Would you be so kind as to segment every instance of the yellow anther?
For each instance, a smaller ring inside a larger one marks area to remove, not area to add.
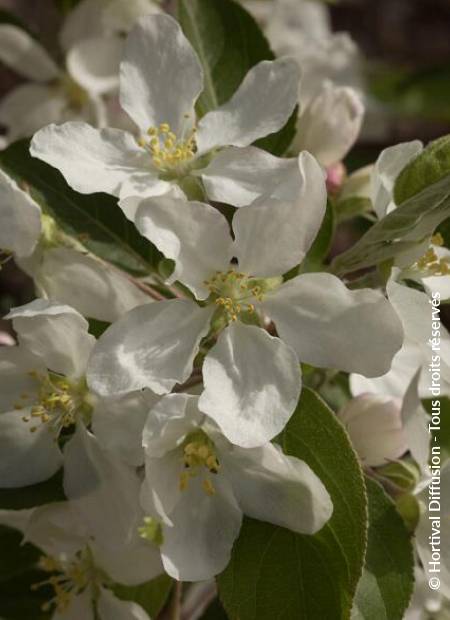
[[[255,312],[255,308],[254,304],[247,304],[247,309],[249,313],[251,313]]]
[[[188,488],[189,478],[189,473],[185,472],[180,473],[179,483],[179,487],[180,491],[184,491]]]
[[[144,148],[146,146],[146,142],[144,138],[143,137],[139,137],[137,140],[138,145],[142,148]]]
[[[154,148],[159,147],[159,145],[160,143],[158,138],[155,137],[150,140],[150,146]]]
[[[170,125],[167,123],[161,123],[159,127],[160,132],[164,134],[169,133],[170,131]]]
[[[155,127],[151,127],[147,130],[147,134],[150,136],[156,136],[158,133],[158,129]]]
[[[212,483],[209,479],[205,479],[202,481],[202,485],[203,489],[207,495],[212,496],[216,493],[215,487],[214,487]]]
[[[443,246],[444,244],[444,240],[441,234],[442,233],[437,233],[432,236],[431,241],[432,244],[438,246]]]

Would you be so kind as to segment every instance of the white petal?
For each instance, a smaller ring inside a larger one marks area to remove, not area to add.
[[[32,354],[27,348],[20,346],[14,346],[8,347],[2,346],[0,349],[0,412],[12,410],[16,404],[23,402],[28,403],[32,401],[35,395],[37,398],[38,385],[36,381],[30,374],[31,371],[41,374],[45,374],[47,370],[41,359]]]
[[[355,449],[364,465],[377,467],[399,458],[408,450],[408,442],[403,428],[401,416],[401,402],[388,396],[380,396],[368,394],[363,394],[351,400],[337,413],[346,428]]]
[[[70,601],[69,606],[65,610],[60,612],[56,610],[52,616],[52,620],[95,620],[94,609],[93,604],[94,598],[90,588],[87,588],[80,594],[75,595]]]
[[[131,601],[124,601],[119,599],[109,590],[102,588],[101,587],[97,607],[100,620],[150,620],[148,615],[141,606]]]
[[[40,84],[26,83],[15,88],[2,98],[0,102],[0,123],[7,128],[8,137],[11,141],[30,136],[47,124],[62,122],[67,108],[68,102],[62,89],[52,86]]]
[[[122,0],[109,0],[108,9],[102,13],[102,27],[108,32],[114,32],[118,34],[130,31],[140,16],[162,12],[162,8],[152,0],[133,0],[126,2]]]
[[[29,194],[20,189],[14,180],[0,170],[0,247],[4,250],[9,250],[20,256],[27,256],[31,255],[41,234],[41,209]]]
[[[299,171],[291,175],[292,199],[288,202],[262,198],[247,208],[238,210],[233,219],[233,229],[235,233],[235,254],[238,258],[240,270],[251,275],[269,277],[283,274],[302,261],[318,232],[326,210],[327,195],[324,174],[316,160],[309,153],[303,152],[298,159]]]
[[[84,375],[88,359],[95,341],[94,337],[88,333],[88,323],[77,311],[68,306],[41,299],[37,299],[28,304],[13,309],[6,317],[12,319],[14,328],[18,334],[19,342],[44,361],[49,369],[67,376],[79,377]]]
[[[59,69],[43,47],[34,39],[30,35],[20,28],[11,24],[0,24],[0,60],[7,65],[25,77],[34,81],[45,82],[56,78],[59,74]]]
[[[141,584],[154,578],[163,573],[163,568],[159,548],[155,545],[139,536],[136,529],[135,535],[128,544],[122,545],[114,549],[107,547],[94,544],[92,549],[96,564],[102,568],[113,580],[122,584],[130,586]]]
[[[89,533],[99,545],[111,548],[119,548],[131,540],[141,520],[141,511],[139,505],[139,495],[140,483],[134,469],[114,458],[112,453],[102,450],[94,436],[79,424],[74,435],[64,447],[64,492],[85,524]]]
[[[70,11],[66,16],[59,32],[59,40],[62,48],[66,53],[73,46],[83,39],[90,38],[102,34],[101,19],[102,9],[105,8],[103,4],[103,0],[80,0]]]
[[[107,329],[98,342],[91,358],[88,370],[88,381],[93,390],[104,396],[129,392],[147,387],[158,394],[168,393],[175,384],[185,382],[191,373],[193,361],[202,338],[209,331],[209,322],[214,308],[201,308],[189,300],[169,300],[138,307],[128,313]]]
[[[289,118],[297,102],[299,74],[298,66],[293,59],[282,58],[275,61],[262,61],[249,70],[243,81],[230,100],[218,109],[208,113],[203,117],[198,126],[197,143],[199,153],[204,153],[217,147],[230,145],[244,147],[249,145],[257,139],[277,131],[283,127]]]
[[[116,397],[105,399],[101,399],[97,402],[93,413],[92,428],[94,433],[102,447],[110,451],[131,465],[138,466],[144,464],[144,453],[142,445],[142,434],[149,410],[152,406],[152,400],[156,403],[157,397],[148,391],[128,394],[121,397]]]
[[[184,468],[183,454],[182,450],[173,449],[161,458],[153,458],[150,456],[146,458],[145,479],[141,491],[141,504],[147,514],[154,515],[165,523],[171,523],[171,514],[175,507],[182,497],[182,493],[180,489],[180,478]]]
[[[155,404],[148,414],[144,430],[142,443],[146,451],[148,457],[153,458],[161,457],[173,450],[182,443],[188,433],[199,426],[204,416],[198,409],[198,397],[183,393],[170,394],[163,397]]]
[[[420,401],[418,391],[419,387],[420,369],[413,378],[405,394],[401,412],[404,430],[411,455],[420,467],[425,476],[429,472],[428,463],[430,447],[430,433],[428,429],[429,422],[429,418]]]
[[[239,322],[229,326],[220,336],[216,344],[207,355],[203,367],[203,373],[205,389],[199,400],[199,409],[216,421],[227,438],[235,444],[244,447],[254,447],[266,443],[283,429],[296,407],[301,387],[301,375],[298,361],[294,351],[279,339],[271,336],[259,327],[245,325]]]
[[[249,146],[244,148],[234,147],[225,148],[217,153],[206,168],[198,171],[202,178],[209,199],[230,204],[237,207],[246,206],[264,194],[269,194],[275,198],[284,193],[285,185],[293,173],[298,175],[298,166],[296,158],[280,158],[253,146]]]
[[[372,187],[371,192],[373,205],[378,218],[382,218],[395,207],[393,200],[393,190],[396,179],[399,174],[413,158],[417,156],[423,148],[422,143],[418,140],[399,144],[383,150],[377,159],[372,176]]]
[[[136,179],[142,182],[147,179],[150,184],[156,178],[150,167],[150,156],[138,146],[132,134],[116,129],[96,129],[83,122],[69,122],[59,126],[49,125],[36,133],[31,143],[30,150],[32,155],[59,169],[71,187],[81,193],[104,192],[118,196],[124,182]]]
[[[100,37],[85,39],[79,42],[71,48],[66,58],[67,69],[72,78],[89,93],[96,94],[104,94],[118,89],[119,83],[119,70],[123,49],[123,41],[118,37]]]
[[[47,479],[53,475],[60,467],[62,463],[62,457],[54,437],[45,425],[37,424],[36,432],[31,432],[30,423],[24,422],[22,417],[31,415],[29,409],[0,413],[0,451],[1,455],[0,466],[0,487],[18,487],[32,485]]]
[[[120,91],[121,105],[142,131],[146,132],[151,126],[157,126],[162,123],[168,123],[171,129],[178,137],[182,136],[184,127],[193,124],[193,107],[203,87],[203,73],[197,56],[177,22],[167,15],[148,15],[141,18],[128,37],[125,47],[124,58],[121,64]],[[187,124],[186,114],[192,115]]]
[[[381,293],[370,289],[350,290],[336,277],[326,273],[303,274],[288,281],[264,300],[263,305],[276,324],[280,337],[290,344],[298,354],[300,361],[319,367],[334,368],[350,372],[356,371],[369,377],[381,375],[389,369],[393,356],[401,347],[403,340],[403,333],[401,324],[393,308]]]
[[[222,460],[226,467],[226,474],[230,477],[236,498],[243,512],[250,517],[278,525],[300,533],[315,534],[329,519],[333,511],[331,499],[324,485],[306,463],[294,457],[285,455],[279,447],[269,443],[258,448],[246,449],[235,447],[226,456],[221,452]]]
[[[242,513],[237,504],[228,481],[222,476],[217,476],[214,482],[216,493],[211,496],[206,494],[198,479],[193,479],[186,490],[181,494],[181,498],[171,515],[172,526],[167,525],[164,529],[164,541],[161,547],[162,560],[167,573],[179,581],[199,581],[208,579],[221,572],[228,564],[233,543],[237,537],[241,526]]]
[[[93,256],[72,249],[59,247],[50,249],[44,252],[39,269],[35,277],[35,281],[39,289],[45,296],[71,306],[87,317],[109,322],[113,322],[128,311],[139,305],[153,301],[135,286],[123,273]]]
[[[204,282],[217,271],[226,271],[233,255],[233,244],[227,220],[217,209],[201,202],[189,202],[166,197],[144,199],[136,214],[135,224],[141,234],[148,239],[168,258],[174,260],[176,264],[174,272],[168,282],[178,280],[184,283],[195,295],[197,299],[206,299],[210,293]]]
[[[335,86],[332,82],[326,82],[321,91],[306,108],[300,117],[299,121],[297,138],[295,142],[295,149],[308,151],[314,154],[323,166],[331,166],[341,161],[356,141],[360,132],[364,115],[364,106],[360,95],[353,88]]]
[[[83,523],[77,516],[69,501],[63,502],[56,502],[41,506],[33,510],[25,529],[25,540],[32,543],[41,549],[48,555],[55,557],[62,555],[67,556],[75,556],[77,552],[85,547],[87,540],[87,533]]]

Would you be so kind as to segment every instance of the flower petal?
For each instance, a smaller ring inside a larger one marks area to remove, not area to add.
[[[229,562],[233,543],[237,537],[241,526],[242,513],[236,502],[229,482],[222,476],[217,476],[214,482],[216,492],[212,496],[205,493],[198,479],[193,479],[186,490],[182,493],[179,501],[170,516],[172,524],[164,526],[164,541],[161,547],[162,562],[167,573],[179,581],[198,581],[205,580],[221,572]]]
[[[139,536],[136,529],[135,535],[128,544],[122,545],[114,549],[109,546],[101,546],[94,543],[92,549],[96,564],[100,567],[115,581],[128,586],[139,585],[154,578],[163,573],[163,568],[159,548],[155,545]]]
[[[0,169],[0,246],[3,251],[9,250],[21,257],[31,255],[35,248],[41,233],[41,210],[38,204],[32,199],[30,195],[19,188],[16,182]]]
[[[64,490],[73,507],[84,523],[89,533],[99,545],[116,549],[131,541],[140,522],[142,513],[139,504],[140,481],[133,468],[114,458],[112,453],[102,450],[95,437],[79,423],[75,433],[65,446],[64,453]]]
[[[277,131],[283,127],[289,118],[297,103],[299,72],[297,64],[293,59],[283,58],[273,61],[262,61],[250,69],[238,89],[227,103],[217,109],[206,114],[198,124],[197,143],[199,155],[220,146],[233,146],[244,147],[249,145],[257,139],[268,135]]]
[[[356,141],[360,132],[364,115],[364,107],[361,97],[353,88],[336,86],[331,82],[325,82],[321,90],[300,116],[297,137],[295,141],[295,152],[305,150],[315,155],[322,165],[328,167],[341,161]]]
[[[97,605],[97,608],[100,620],[150,620],[148,615],[141,606],[134,602],[121,600],[114,595],[111,591],[101,587]]]
[[[285,187],[292,175],[298,175],[298,166],[296,158],[280,158],[253,146],[249,146],[244,148],[234,147],[225,148],[217,153],[206,168],[200,170],[196,173],[201,176],[208,196],[210,200],[227,203],[237,207],[246,206],[264,194],[268,194],[273,197],[284,197]]]
[[[189,202],[167,197],[144,199],[136,214],[135,224],[141,234],[148,239],[167,257],[176,261],[175,269],[168,282],[178,280],[184,283],[195,295],[197,299],[205,299],[211,294],[204,282],[217,271],[226,271],[233,255],[233,244],[227,220],[217,209],[201,202]]]
[[[95,341],[94,337],[88,333],[88,323],[77,311],[68,306],[41,299],[37,299],[28,304],[12,309],[6,317],[13,320],[13,325],[18,335],[20,343],[46,363],[47,369],[69,376],[79,377],[84,375],[88,359]]]
[[[168,393],[175,384],[185,382],[191,373],[193,361],[202,338],[209,331],[209,322],[214,308],[201,308],[189,300],[169,300],[138,307],[128,313],[107,329],[97,343],[90,361],[88,371],[88,381],[93,390],[104,396],[122,394],[147,387],[158,394]]]
[[[418,140],[403,143],[384,149],[379,156],[375,164],[374,170],[372,174],[372,186],[371,190],[373,207],[379,219],[381,219],[395,207],[393,200],[393,191],[396,178],[406,165],[415,157],[420,153],[423,148],[422,142]]]
[[[20,346],[12,346],[10,347],[0,346],[0,412],[9,411],[13,409],[16,405],[20,405],[21,400],[27,403],[37,394],[38,387],[36,381],[30,374],[31,371],[41,374],[45,374],[47,369],[40,358],[32,354],[26,347]]]
[[[393,308],[381,293],[370,289],[350,290],[336,277],[325,273],[302,274],[288,281],[264,300],[263,306],[276,324],[279,335],[295,349],[301,361],[319,367],[334,368],[349,372],[357,371],[367,376],[378,376],[388,371],[394,355],[402,346],[403,334],[401,324]]]
[[[168,123],[171,129],[179,138],[183,136],[183,130],[188,124],[192,127],[194,119],[194,104],[203,88],[203,74],[198,57],[176,21],[167,15],[148,15],[140,19],[129,35],[126,42],[123,60],[121,64],[120,87],[120,95],[121,105],[144,134],[152,126],[158,126],[162,123]],[[185,118],[186,114],[191,115],[190,122]]]
[[[128,311],[135,307],[153,301],[137,288],[124,274],[98,259],[97,257],[68,248],[59,247],[47,250],[43,253],[42,260],[35,274],[35,283],[40,291],[50,298],[71,306],[87,317],[109,322],[113,322]]]
[[[71,48],[66,58],[67,69],[73,80],[90,93],[98,95],[107,93],[118,89],[119,83],[119,72],[120,62],[123,52],[123,43],[121,38],[113,36],[109,37],[98,37],[86,38],[79,42]]]
[[[429,418],[420,401],[418,392],[419,388],[420,368],[414,376],[405,394],[402,407],[401,414],[408,446],[412,456],[419,466],[424,474],[427,475],[429,471],[428,462],[429,458],[430,446]]]
[[[300,533],[315,534],[329,519],[333,511],[333,506],[329,494],[321,481],[306,463],[294,457],[285,455],[279,447],[269,443],[258,448],[246,449],[235,447],[229,452],[221,452],[221,458],[226,468],[226,475],[230,477],[234,493],[241,509],[247,516],[281,526]]]
[[[58,77],[59,73],[58,67],[42,46],[26,32],[22,29],[12,24],[6,24],[4,23],[0,25],[0,60],[8,66],[23,76],[34,81],[41,82],[49,81]]]
[[[30,151],[32,155],[59,169],[71,187],[81,193],[104,192],[118,196],[122,185],[126,181],[131,182],[134,178],[142,183],[145,178],[150,185],[156,181],[156,175],[151,171],[149,155],[139,147],[131,134],[118,129],[96,129],[85,123],[76,121],[66,123],[60,126],[50,125],[37,132],[31,141]]]
[[[0,414],[0,452],[2,456],[0,462],[0,487],[20,487],[35,484],[51,477],[60,467],[62,463],[62,456],[57,444],[45,424],[38,424],[35,431],[31,432],[30,424],[23,421],[22,417],[31,415],[28,408],[21,411],[13,411]]]
[[[43,84],[26,83],[18,86],[3,97],[0,102],[0,123],[6,127],[8,139],[11,141],[30,136],[47,124],[63,122],[68,102],[60,89]]]
[[[310,153],[302,152],[298,159],[299,170],[290,179],[292,195],[291,200],[281,201],[263,198],[244,209],[238,210],[233,219],[233,228],[235,235],[235,251],[239,264],[239,269],[245,273],[255,276],[269,277],[283,274],[302,261],[318,232],[326,210],[327,194],[323,171]]]
[[[388,396],[381,396],[369,394],[363,394],[351,400],[338,412],[338,416],[346,428],[355,449],[364,465],[375,467],[385,465],[389,462],[400,458],[408,449],[408,445],[401,420],[401,402]]]
[[[147,390],[124,395],[120,397],[116,397],[105,399],[100,399],[95,405],[92,422],[92,429],[100,444],[103,448],[109,450],[129,464],[140,467],[144,462],[144,451],[142,445],[142,434],[149,410],[156,401],[158,397]]]
[[[51,620],[80,620],[81,618],[84,620],[95,620],[93,604],[93,595],[91,590],[88,586],[81,594],[77,594],[72,597],[69,602],[68,607],[61,611],[56,610],[53,614]]]
[[[283,429],[296,407],[301,388],[301,374],[298,361],[294,351],[279,339],[271,336],[259,327],[245,325],[239,322],[229,325],[220,335],[216,344],[207,355],[203,367],[203,373],[205,389],[199,400],[199,409],[215,420],[225,435],[232,443],[244,447],[253,447],[264,444],[275,436]]]

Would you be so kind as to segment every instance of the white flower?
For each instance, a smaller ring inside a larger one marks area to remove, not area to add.
[[[446,605],[443,596],[437,591],[433,591],[430,587],[424,571],[422,567],[416,566],[414,571],[415,583],[415,587],[412,599],[403,620],[449,620],[450,616],[450,605]],[[447,608],[447,613],[443,610]]]
[[[146,452],[146,475],[142,492],[143,507],[148,513],[162,521],[161,557],[166,571],[176,579],[188,581],[204,580],[222,571],[229,561],[232,546],[239,533],[243,514],[306,534],[312,534],[321,529],[331,516],[333,510],[331,500],[324,486],[307,464],[294,457],[284,455],[280,447],[268,443],[254,449],[243,449],[232,445],[223,437],[215,424],[198,410],[198,397],[179,394],[163,397],[150,413],[144,431],[143,441]]]
[[[346,428],[354,446],[363,463],[372,466],[377,467],[399,458],[409,450],[412,456],[418,465],[425,478],[429,472],[428,464],[430,436],[428,428],[428,417],[420,401],[418,393],[419,371],[414,375],[402,401],[394,397],[369,394],[363,394],[349,401],[337,414]]]
[[[7,317],[12,319],[14,328],[18,335],[19,345],[12,347],[1,347],[0,352],[0,380],[1,384],[0,415],[0,448],[2,455],[0,466],[0,486],[5,487],[23,486],[41,481],[53,475],[62,464],[62,457],[56,439],[62,430],[75,424],[78,420],[89,419],[91,409],[84,377],[87,361],[95,341],[94,337],[88,334],[88,325],[86,320],[72,308],[43,300],[35,300],[29,304],[12,310]]]
[[[385,373],[402,342],[401,325],[394,311],[381,293],[367,289],[350,292],[337,277],[324,273],[306,273],[283,283],[281,276],[300,263],[314,240],[325,212],[326,196],[323,172],[312,156],[304,152],[299,159],[300,175],[297,179],[297,201],[287,202],[264,199],[236,212],[233,219],[234,241],[230,235],[228,222],[217,210],[205,204],[181,201],[170,197],[146,198],[136,212],[136,223],[141,233],[153,242],[176,264],[173,276],[189,287],[199,303],[189,299],[161,301],[132,310],[107,330],[99,340],[89,364],[88,381],[93,389],[103,395],[121,394],[147,387],[159,394],[170,392],[174,385],[188,380],[202,339],[209,333],[216,342],[207,355],[203,367],[204,390],[199,407],[215,420],[229,440],[243,447],[253,447],[266,442],[280,432],[296,407],[301,385],[299,360],[320,367],[340,368],[349,372],[356,369],[372,377]],[[274,331],[273,321],[280,338],[272,336],[264,327]],[[234,256],[238,264],[229,264]]]
[[[52,611],[52,620],[94,620],[94,606],[99,620],[149,620],[145,611],[135,603],[118,599],[109,588],[116,582],[131,586],[146,582],[162,573],[159,549],[138,535],[138,524],[142,522],[143,513],[139,503],[140,481],[134,470],[113,459],[112,455],[102,451],[94,437],[81,424],[65,449],[65,468],[64,489],[70,501],[52,504],[27,511],[0,511],[0,522],[21,530],[25,540],[32,543],[42,551],[38,568],[49,573],[48,578],[33,585],[37,589],[43,586],[54,590],[43,610]]]
[[[302,111],[299,117],[297,135],[291,148],[296,152],[306,150],[313,154],[323,166],[329,167],[341,161],[356,141],[360,132],[364,114],[364,106],[360,95],[353,88],[335,85],[329,81],[325,81],[318,93]]]
[[[132,308],[143,303],[147,303],[151,300],[143,293],[124,275],[85,250],[81,244],[75,249],[76,243],[71,239],[71,247],[65,247],[69,240],[58,232],[52,219],[42,214],[39,206],[28,193],[19,188],[16,182],[0,170],[0,248],[7,258],[13,254],[19,266],[33,278],[39,295],[72,306],[85,316],[111,322]]]
[[[98,35],[89,37],[84,22],[70,15],[68,19],[67,28],[63,27],[60,43],[65,56],[65,66],[61,69],[43,47],[25,31],[13,24],[0,24],[0,60],[30,81],[16,88],[0,101],[0,122],[7,127],[7,140],[13,141],[21,137],[32,135],[35,131],[52,122],[60,123],[71,118],[86,119],[101,125],[105,123],[105,107],[101,97],[117,89],[119,62],[123,45],[121,39],[116,36]]]
[[[31,147],[33,155],[60,169],[69,184],[82,194],[103,191],[120,197],[160,195],[172,190],[179,196],[183,195],[179,185],[189,193],[200,181],[203,169],[216,149],[229,146],[240,147],[249,162],[259,154],[258,148],[245,149],[257,139],[279,130],[288,119],[297,102],[298,71],[294,61],[283,59],[272,62],[262,61],[249,71],[237,91],[227,103],[196,121],[194,106],[203,89],[203,72],[198,57],[176,21],[166,15],[143,17],[129,34],[121,66],[120,97],[122,106],[138,127],[141,136],[137,141],[131,133],[110,129],[97,130],[87,124],[76,122],[46,127],[34,136]],[[277,167],[278,157],[271,160]]]
[[[397,313],[402,323],[405,336],[402,348],[397,353],[393,359],[391,369],[381,377],[375,378],[368,378],[357,374],[351,375],[350,382],[352,393],[356,395],[367,392],[403,398],[407,389],[418,369],[422,369],[419,385],[419,394],[421,398],[431,398],[432,394],[429,389],[431,383],[429,370],[433,353],[429,342],[432,337],[432,306],[428,295],[403,285],[395,281],[395,270],[393,276],[387,284],[387,292],[389,300]],[[450,394],[450,335],[444,325],[441,323],[440,338],[440,351],[441,391],[442,395]]]

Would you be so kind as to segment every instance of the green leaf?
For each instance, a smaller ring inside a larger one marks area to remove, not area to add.
[[[274,56],[262,31],[251,15],[236,2],[228,0],[178,0],[178,19],[185,34],[198,54],[204,73],[204,90],[197,104],[197,111],[200,116],[226,102],[235,92],[250,68],[262,60],[272,60]]]
[[[53,594],[51,589],[43,587],[36,590],[31,589],[32,584],[39,583],[44,579],[48,578],[48,574],[40,571],[30,570],[25,572],[19,577],[0,583],[0,618],[3,620],[48,620],[51,614],[45,613],[41,610],[41,606],[52,598]]]
[[[351,272],[364,268],[379,264],[415,247],[434,232],[441,222],[450,217],[450,174],[435,182],[407,200],[368,230],[355,245],[345,252],[337,256],[332,265],[333,272],[341,274]]]
[[[0,561],[0,582],[16,577],[33,567],[41,555],[40,551],[32,545],[28,543],[24,545],[21,544],[23,536],[21,532],[6,526],[0,525],[0,546],[1,550]]]
[[[300,272],[308,272],[322,270],[331,248],[335,229],[335,213],[333,205],[331,201],[328,200],[325,215],[318,233],[307,255],[300,266]]]
[[[397,178],[394,189],[394,200],[397,205],[401,205],[406,201],[444,178],[450,176],[450,136],[444,136],[432,142],[416,157],[404,168]]]
[[[165,604],[169,596],[172,587],[173,581],[168,575],[162,575],[146,583],[135,586],[131,586],[115,585],[114,592],[119,598],[136,602],[148,613],[151,618],[156,618],[158,614]]]
[[[297,132],[297,121],[299,108],[297,105],[284,127],[280,130],[256,141],[254,145],[277,156],[282,156],[286,154]]]
[[[372,210],[372,204],[370,199],[356,196],[354,197],[350,197],[338,202],[336,206],[336,213],[338,222],[340,223],[358,216],[367,216]]]
[[[368,542],[365,567],[357,589],[352,614],[352,620],[401,620],[409,604],[414,584],[413,568],[414,564],[413,550],[409,534],[391,499],[387,496],[379,484],[366,477],[366,485],[369,503],[369,519]]]
[[[0,489],[0,509],[5,509],[16,510],[30,508],[58,501],[62,501],[66,500],[63,489],[63,470],[61,469],[56,474],[46,481],[33,485],[16,488],[4,488]]]
[[[40,205],[43,211],[53,217],[64,232],[80,240],[87,249],[102,258],[129,272],[136,274],[146,274],[154,269],[162,255],[155,249],[153,245],[140,235],[135,227],[124,215],[118,206],[116,198],[103,194],[81,195],[71,189],[56,169],[29,155],[29,142],[22,139],[0,152],[0,168],[17,180],[21,187],[28,189],[33,197]]]
[[[334,505],[334,512],[329,522],[315,536],[299,535],[279,527],[246,518],[239,537],[235,544],[229,566],[218,578],[219,593],[225,609],[232,620],[272,620],[277,617],[286,620],[345,620],[349,618],[353,598],[364,564],[367,522],[365,486],[359,463],[345,431],[333,413],[313,391],[304,387],[298,407],[280,438],[280,442],[285,452],[306,461],[323,482],[330,494]]]

